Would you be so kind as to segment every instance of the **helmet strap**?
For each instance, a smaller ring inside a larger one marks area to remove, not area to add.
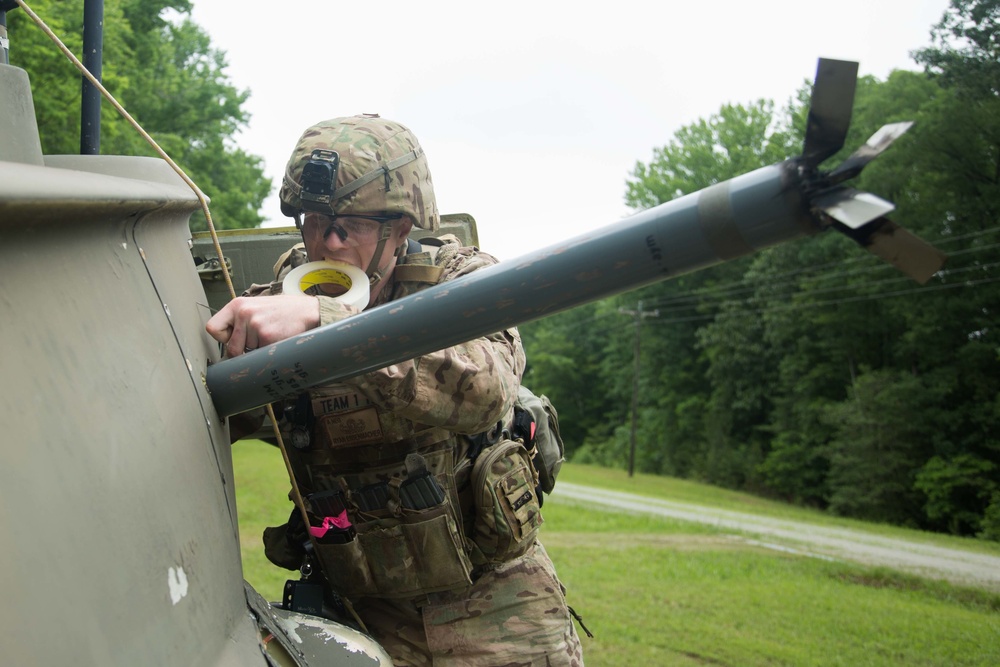
[[[378,264],[387,242],[392,233],[392,224],[385,224],[382,228],[380,237],[373,256],[365,272],[369,277],[370,289],[374,291],[377,284],[382,281],[385,269]],[[398,255],[398,251],[393,256],[394,259]]]
[[[303,211],[299,209],[294,212],[293,218],[296,227],[300,234],[300,238],[302,239],[303,245],[305,245],[305,232],[302,220]]]

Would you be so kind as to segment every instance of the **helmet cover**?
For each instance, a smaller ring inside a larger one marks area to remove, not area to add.
[[[292,218],[302,211],[302,172],[316,150],[335,151],[339,156],[339,166],[336,170],[336,188],[328,204],[331,213],[339,215],[404,214],[419,228],[430,231],[437,230],[441,224],[427,160],[416,138],[410,130],[401,124],[369,114],[321,121],[306,130],[299,139],[287,164],[279,194],[283,214]],[[308,210],[320,210],[313,204]]]

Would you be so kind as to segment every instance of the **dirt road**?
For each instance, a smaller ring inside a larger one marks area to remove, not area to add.
[[[560,481],[552,498],[632,512],[651,514],[710,525],[746,535],[752,542],[761,546],[818,557],[889,567],[912,573],[1000,591],[1000,557],[867,533],[846,528],[830,527],[690,504],[649,498],[621,492],[608,491]]]

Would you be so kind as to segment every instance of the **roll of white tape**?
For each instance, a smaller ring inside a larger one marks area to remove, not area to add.
[[[363,309],[367,307],[370,296],[368,277],[361,269],[345,262],[323,261],[315,261],[298,266],[287,274],[282,283],[283,292],[287,294],[299,294],[316,285],[335,284],[347,288],[346,292],[333,298],[344,303]]]

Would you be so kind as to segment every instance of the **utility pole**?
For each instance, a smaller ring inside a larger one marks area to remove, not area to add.
[[[619,308],[618,313],[633,316],[634,320],[634,371],[631,413],[631,423],[630,446],[628,469],[628,477],[632,477],[634,473],[634,465],[636,445],[637,409],[639,386],[640,358],[640,325],[643,317],[655,317],[659,315],[658,310],[648,311],[643,311],[643,301],[640,300],[636,311]]]

